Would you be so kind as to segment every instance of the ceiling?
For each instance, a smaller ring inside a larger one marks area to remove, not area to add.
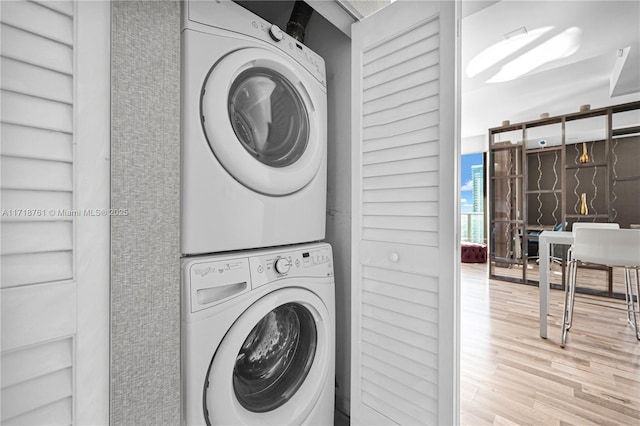
[[[581,105],[588,104],[595,108],[640,100],[640,63],[638,52],[640,45],[640,1],[506,1],[463,1],[462,44],[462,125],[463,153],[483,151],[486,146],[488,128],[500,126],[504,119],[514,123],[538,119],[541,113],[548,113],[552,116],[577,112]],[[543,53],[549,57],[552,53],[545,42],[568,32],[577,44],[565,56],[548,62],[511,81],[486,83],[507,64],[528,51],[542,45]],[[469,62],[480,53],[491,46],[504,40],[504,35],[522,27],[530,34],[541,28],[546,28],[539,37],[525,46],[515,50],[471,78],[466,73]],[[618,59],[618,50],[630,47],[623,58]],[[613,73],[616,83],[611,97],[610,80]]]

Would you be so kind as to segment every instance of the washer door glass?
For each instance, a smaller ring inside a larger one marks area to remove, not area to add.
[[[296,303],[287,303],[276,308],[263,317],[248,335],[237,356],[233,372],[233,386],[236,397],[242,406],[252,412],[266,412],[277,408],[287,402],[295,393],[304,381],[313,363],[317,344],[317,331],[313,316],[306,307]]]
[[[234,132],[245,149],[255,158],[264,164],[273,167],[286,167],[296,162],[302,155],[306,149],[309,137],[309,121],[306,109],[298,93],[288,80],[276,71],[266,68],[257,67],[246,70],[239,74],[231,86],[229,94],[229,115]]]

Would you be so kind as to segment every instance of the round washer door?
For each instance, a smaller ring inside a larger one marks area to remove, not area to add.
[[[254,191],[268,195],[280,196],[299,191],[312,180],[320,168],[325,149],[321,136],[319,119],[316,114],[318,102],[314,100],[306,71],[285,57],[269,50],[258,48],[247,48],[232,52],[213,65],[205,81],[201,97],[201,112],[204,132],[214,154],[223,167],[239,182]]]
[[[331,320],[327,309],[322,300],[311,291],[293,287],[278,290],[264,296],[248,308],[233,324],[218,347],[211,362],[204,388],[204,414],[208,424],[286,424],[290,425],[301,424],[309,415],[325,386],[327,379],[333,345],[330,329]]]

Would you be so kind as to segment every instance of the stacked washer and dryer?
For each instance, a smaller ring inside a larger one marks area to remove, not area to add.
[[[189,0],[182,2],[181,172],[182,370],[183,423],[189,425],[258,425],[333,424],[335,352],[335,308],[332,252],[330,245],[317,242],[325,238],[326,172],[326,85],[323,59],[284,32],[231,1]]]

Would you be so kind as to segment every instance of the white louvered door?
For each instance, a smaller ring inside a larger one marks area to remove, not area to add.
[[[105,2],[31,1],[1,1],[0,8],[1,32],[1,179],[0,183],[1,233],[1,398],[0,423],[4,425],[99,424],[108,422],[108,407],[109,217],[90,217],[84,209],[109,209],[109,5]]]
[[[398,1],[353,26],[352,33],[353,170],[352,309],[352,336],[351,423],[358,425],[396,424],[451,424],[457,421],[456,303],[455,298],[456,263],[455,200],[456,189],[455,90],[455,33],[454,2],[420,2]]]

